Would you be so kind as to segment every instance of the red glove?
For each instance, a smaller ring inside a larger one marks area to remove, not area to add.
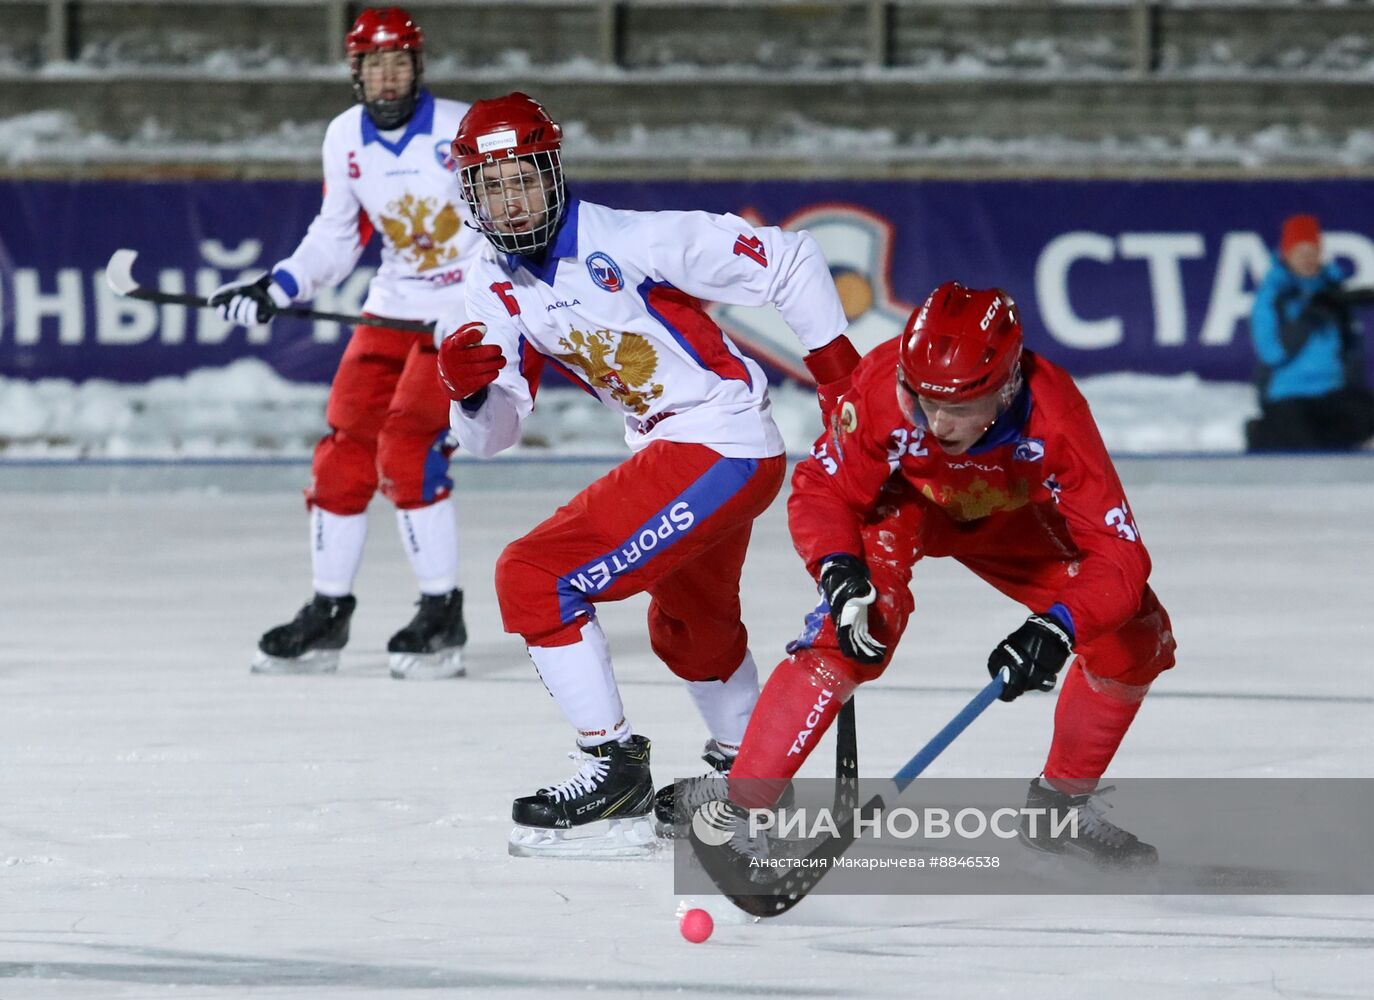
[[[440,379],[451,400],[462,401],[481,391],[495,380],[506,362],[499,346],[481,343],[487,327],[480,322],[469,322],[444,338],[438,351],[438,370]]]
[[[861,358],[847,337],[842,334],[824,347],[808,353],[803,359],[809,371],[818,383],[817,392],[823,419],[827,422],[841,395],[850,388],[852,372]]]

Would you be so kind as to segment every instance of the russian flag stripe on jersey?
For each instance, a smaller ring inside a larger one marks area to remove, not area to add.
[[[546,359],[544,355],[533,349],[522,335],[519,339],[519,369],[520,373],[527,383],[532,401],[536,396],[541,380],[541,376]]]
[[[655,555],[672,546],[726,504],[747,484],[758,468],[758,459],[721,458],[712,464],[701,476],[643,523],[629,532],[624,541],[559,578],[558,591],[561,620],[567,624],[579,615],[592,613],[589,597],[606,591],[621,577],[651,562]]]
[[[745,363],[730,350],[720,329],[703,310],[699,300],[666,282],[658,282],[646,278],[637,289],[651,315],[664,326],[697,363],[724,379],[737,379],[752,388],[752,379]]]

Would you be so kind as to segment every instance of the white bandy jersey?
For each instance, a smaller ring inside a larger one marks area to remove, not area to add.
[[[542,263],[488,249],[472,269],[467,285],[467,318],[486,324],[485,342],[500,345],[507,362],[481,405],[473,411],[454,403],[451,420],[464,450],[485,458],[518,442],[520,425],[533,408],[533,390],[543,363],[553,364],[625,418],[626,441],[635,452],[659,440],[704,444],[731,458],[758,458],[782,454],[785,445],[770,415],[765,376],[759,366],[741,353],[704,311],[700,299],[752,306],[773,304],[809,351],[825,346],[845,330],[846,320],[829,268],[815,241],[806,233],[752,226],[738,216],[676,211],[640,212],[620,210],[573,199]],[[466,320],[459,314],[440,318],[438,329],[449,334]]]
[[[363,251],[368,223],[383,237],[381,266],[370,283],[363,310],[377,316],[403,319],[432,320],[463,303],[463,282],[486,240],[463,221],[468,218],[449,147],[468,105],[420,93],[415,112],[399,135],[388,141],[358,104],[331,121],[322,146],[325,188],[321,209],[293,254],[273,267],[273,278],[294,300],[312,299],[320,288],[338,285],[354,270]]]

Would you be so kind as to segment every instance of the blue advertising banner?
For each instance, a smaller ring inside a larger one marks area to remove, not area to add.
[[[1120,371],[1165,374],[1193,372],[1210,379],[1247,380],[1254,366],[1248,340],[1248,315],[1254,290],[1268,268],[1280,221],[1293,212],[1313,212],[1325,220],[1327,254],[1347,261],[1354,286],[1374,284],[1374,181],[1212,181],[1028,180],[895,182],[823,181],[577,183],[574,191],[586,199],[633,209],[694,208],[738,214],[756,223],[809,229],[830,261],[861,350],[897,333],[913,305],[944,279],[1007,289],[1023,308],[1028,344],[1080,375]],[[257,274],[292,251],[319,207],[319,185],[308,181],[0,182],[0,374],[11,377],[138,382],[257,356],[292,380],[326,382],[331,376],[348,333],[336,324],[279,319],[267,328],[228,327],[209,311],[123,300],[106,289],[102,268],[115,248],[139,251],[139,280],[164,290],[207,294],[224,281]],[[772,374],[804,377],[799,348],[774,312],[717,306],[712,309],[720,324],[764,361]],[[350,279],[314,302],[318,309],[356,313],[377,258],[373,247]]]

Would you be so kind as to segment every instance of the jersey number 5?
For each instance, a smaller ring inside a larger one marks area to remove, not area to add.
[[[767,267],[768,263],[763,243],[757,236],[746,236],[742,234],[737,237],[733,249],[734,256],[745,255],[763,267]]]
[[[511,293],[513,286],[513,282],[494,282],[488,287],[498,296],[509,315],[513,317],[519,315],[520,309],[518,302]]]

